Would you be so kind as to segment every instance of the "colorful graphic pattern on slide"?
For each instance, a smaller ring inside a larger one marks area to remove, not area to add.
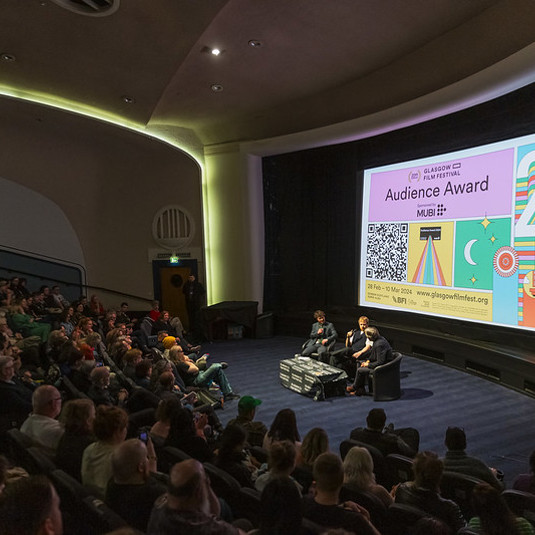
[[[518,277],[516,281],[518,314],[518,324],[524,326],[535,327],[535,288],[534,281],[535,259],[535,194],[535,145],[532,144],[518,148],[515,201],[515,229],[514,248],[518,255]]]

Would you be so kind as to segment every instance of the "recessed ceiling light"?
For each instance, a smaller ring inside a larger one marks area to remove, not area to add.
[[[129,104],[133,104],[135,103],[135,99],[132,97],[125,95],[124,94],[121,98],[124,103]]]
[[[2,53],[0,56],[3,61],[13,62],[16,61],[16,57],[14,55],[7,53]]]
[[[217,56],[219,56],[220,55],[222,51],[221,50],[217,48],[213,48],[211,51],[212,55]]]
[[[260,41],[256,40],[249,40],[248,42],[249,46],[254,47],[252,48],[257,48],[262,46],[262,44]]]
[[[220,84],[212,84],[211,86],[211,90],[214,92],[219,92],[223,91],[223,86]]]

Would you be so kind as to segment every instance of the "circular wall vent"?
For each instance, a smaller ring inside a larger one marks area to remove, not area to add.
[[[121,0],[52,0],[55,4],[68,10],[82,15],[99,17],[111,15],[117,11]]]
[[[194,220],[185,209],[176,205],[171,206],[167,206],[159,210],[154,217],[152,227],[152,232],[153,238],[161,247],[171,250],[176,250],[187,246],[192,241],[195,231],[195,227]]]

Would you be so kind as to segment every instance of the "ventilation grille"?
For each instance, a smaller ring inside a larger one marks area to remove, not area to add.
[[[55,4],[68,10],[82,15],[91,16],[107,16],[112,14],[118,10],[119,6],[120,0],[52,0]]]
[[[185,209],[179,206],[165,206],[154,216],[152,228],[153,239],[163,248],[174,250],[187,246],[193,238],[195,229],[193,220]]]
[[[441,362],[445,362],[445,356],[443,352],[436,351],[418,346],[412,346],[412,352],[414,356],[423,358],[436,360]]]
[[[477,373],[477,374],[500,381],[501,379],[501,375],[500,371],[494,368],[490,367],[477,363],[473,361],[467,360],[465,364],[465,369],[471,372]]]

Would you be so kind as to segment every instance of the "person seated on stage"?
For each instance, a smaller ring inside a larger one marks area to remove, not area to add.
[[[315,482],[315,495],[303,497],[304,517],[315,523],[328,528],[341,528],[360,535],[378,535],[379,533],[370,521],[370,515],[366,509],[353,502],[339,503],[339,496],[343,483],[344,475],[342,461],[338,456],[332,453],[323,453],[316,459],[313,469],[313,474]]]
[[[137,438],[133,438],[121,443],[113,452],[111,456],[111,463],[113,476],[108,483],[105,496],[105,503],[131,526],[145,533],[152,509],[156,500],[166,492],[166,487],[152,476],[150,472],[156,472],[156,455],[151,439],[148,439],[146,444]]]
[[[493,470],[487,466],[484,462],[476,458],[468,456],[465,451],[466,449],[466,435],[463,429],[456,427],[448,427],[445,437],[445,444],[447,451],[443,460],[445,470],[449,472],[454,472],[470,476],[484,481],[499,491],[503,491],[503,486],[497,479]]]
[[[377,367],[390,361],[393,360],[392,348],[386,339],[380,335],[379,330],[375,327],[369,327],[365,329],[365,334],[368,339],[373,342],[371,348],[367,353],[368,359],[358,363],[355,380],[352,386],[347,387],[347,391],[352,395],[362,396],[366,393],[365,388],[366,380],[370,377],[370,373]]]
[[[33,412],[24,422],[21,427],[21,431],[30,437],[36,445],[52,458],[55,458],[57,447],[64,433],[64,427],[56,418],[60,414],[62,406],[62,400],[60,392],[53,385],[42,385],[33,392],[32,400]]]
[[[425,451],[417,454],[413,465],[414,481],[401,483],[392,490],[396,502],[418,508],[445,522],[455,534],[466,525],[459,506],[453,501],[445,499],[440,496],[440,484],[444,468],[443,463],[434,452]]]
[[[337,333],[333,324],[326,321],[325,312],[321,310],[316,310],[314,313],[314,317],[316,321],[312,326],[310,336],[301,352],[302,356],[312,356],[313,353],[318,353],[318,361],[329,362],[328,350],[328,346],[337,339]]]
[[[531,454],[529,459],[530,473],[518,475],[513,482],[512,488],[519,491],[528,492],[535,495],[535,450]]]
[[[356,366],[355,359],[365,360],[362,356],[371,348],[371,341],[365,336],[365,329],[369,327],[369,319],[365,316],[361,316],[358,320],[358,327],[347,332],[345,344],[345,348],[332,352],[330,360],[330,365],[342,368],[352,377],[354,377]]]
[[[350,438],[377,448],[384,456],[391,454],[399,454],[412,457],[416,454],[419,448],[419,432],[413,428],[404,428],[395,430],[392,424],[385,428],[386,416],[384,409],[380,408],[370,409],[366,419],[367,428],[356,428],[351,431]]]
[[[255,446],[262,447],[264,438],[268,430],[264,423],[259,421],[255,421],[256,407],[260,405],[262,401],[251,396],[246,395],[241,397],[238,403],[238,416],[227,423],[227,426],[238,424],[246,430],[247,434],[247,442],[249,446]]]

